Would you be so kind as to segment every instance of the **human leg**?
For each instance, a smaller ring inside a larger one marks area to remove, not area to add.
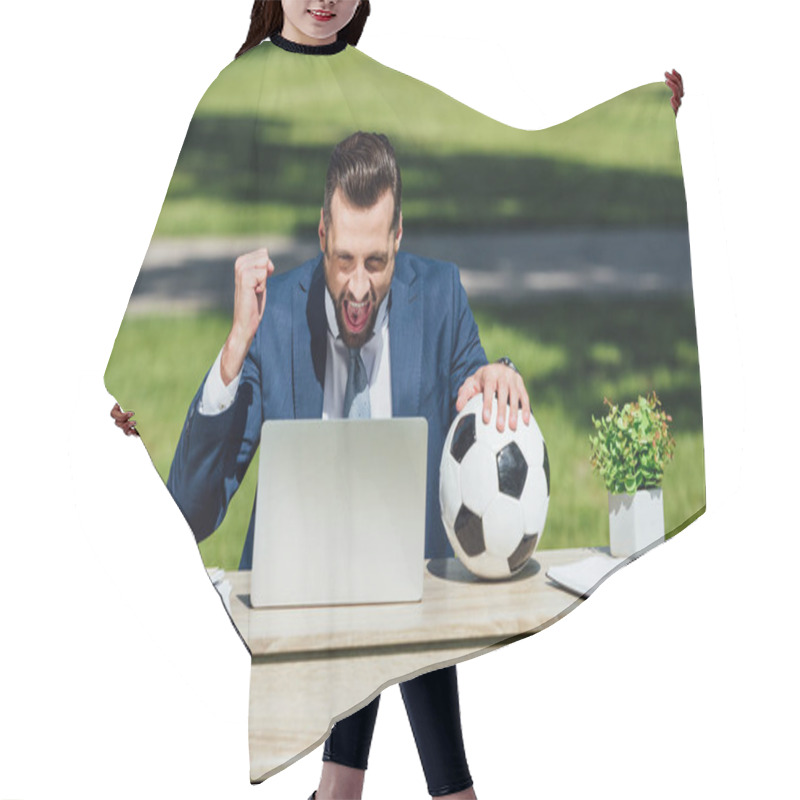
[[[322,773],[318,789],[312,795],[312,800],[360,800],[362,795],[365,771],[360,769],[355,769],[329,761],[323,763]]]
[[[453,666],[429,672],[400,684],[401,691],[425,775],[429,793],[433,797],[474,797],[471,787],[473,783],[466,760],[461,727],[456,668]]]
[[[380,695],[369,704],[345,718],[334,724],[330,735],[324,746],[322,774],[316,796],[316,800],[358,800],[361,796],[366,768],[380,699]]]

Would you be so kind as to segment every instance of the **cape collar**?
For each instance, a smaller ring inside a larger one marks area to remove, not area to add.
[[[344,50],[347,46],[347,41],[344,39],[337,39],[334,43],[323,45],[307,45],[296,43],[285,38],[279,33],[275,33],[270,37],[270,41],[276,46],[289,52],[311,55],[329,55],[338,53]]]

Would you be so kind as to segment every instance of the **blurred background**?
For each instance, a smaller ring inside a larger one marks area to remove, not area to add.
[[[108,366],[105,385],[126,409],[135,410],[142,438],[161,477],[166,478],[189,403],[226,338],[233,308],[233,263],[238,255],[266,245],[279,272],[319,254],[317,227],[328,160],[334,144],[358,129],[387,133],[395,147],[403,177],[404,250],[457,263],[490,361],[507,354],[525,377],[535,416],[547,442],[551,468],[551,500],[542,549],[608,544],[607,494],[600,478],[590,471],[588,438],[606,397],[619,405],[655,390],[672,419],[677,451],[664,479],[666,529],[671,536],[705,507],[705,491],[700,387],[684,187],[669,88],[657,82],[634,89],[560,124],[538,131],[525,131],[496,122],[423,83],[381,65],[356,50],[332,59],[299,59],[266,43],[227,67],[207,91],[194,114]],[[257,473],[257,456],[220,529],[200,545],[205,564],[236,569],[250,515]]]

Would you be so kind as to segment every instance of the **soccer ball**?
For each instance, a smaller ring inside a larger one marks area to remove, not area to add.
[[[549,464],[546,445],[533,416],[527,427],[518,416],[517,432],[512,431],[507,423],[502,434],[496,429],[497,399],[493,400],[491,421],[487,426],[482,419],[483,397],[480,393],[470,400],[453,422],[445,442],[440,467],[440,501],[442,520],[449,540],[459,560],[477,576],[494,579],[506,578],[521,570],[533,554],[543,532],[549,501]]]

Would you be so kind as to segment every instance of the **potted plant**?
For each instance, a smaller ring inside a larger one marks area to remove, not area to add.
[[[662,408],[656,393],[652,392],[648,397],[640,396],[637,401],[625,404],[621,409],[605,398],[604,403],[610,407],[606,416],[599,419],[592,418],[596,434],[590,437],[592,450],[591,465],[602,477],[609,494],[609,514],[611,555],[617,557],[629,557],[656,542],[664,541],[664,525],[662,483],[664,468],[673,455],[676,440],[669,434],[668,423],[673,420]]]

